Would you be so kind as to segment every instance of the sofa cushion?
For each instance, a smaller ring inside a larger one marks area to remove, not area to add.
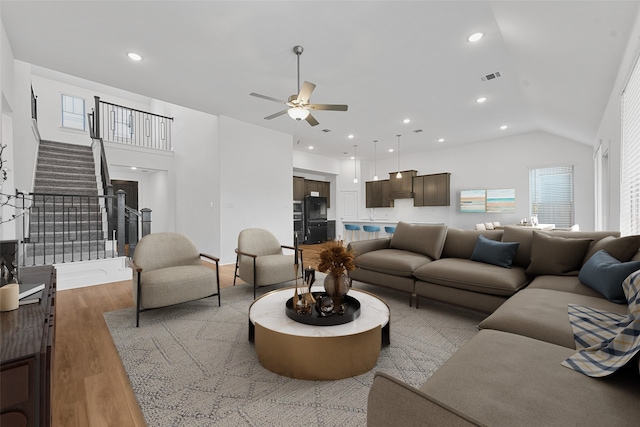
[[[482,330],[445,362],[420,389],[429,396],[447,404],[455,410],[474,418],[484,424],[497,427],[508,426],[560,426],[635,425],[640,418],[640,382],[637,375],[629,369],[607,378],[593,379],[561,366],[562,361],[573,354],[573,350],[518,335]]]
[[[493,313],[479,324],[479,328],[499,330],[533,338],[569,348],[575,349],[575,342],[568,315],[568,304],[575,304],[626,315],[628,310],[627,304],[617,304],[600,297],[593,297],[546,289],[531,289],[527,288],[517,293],[507,300]]]
[[[479,235],[474,250],[471,256],[471,260],[495,265],[506,268],[511,268],[511,265],[519,244],[518,242],[498,242],[488,239],[481,235]]]
[[[442,253],[442,258],[458,258],[469,259],[471,256],[478,238],[481,235],[489,239],[497,241],[501,241],[503,233],[503,230],[465,230],[449,227],[447,231],[446,237]]]
[[[544,275],[537,276],[531,281],[527,287],[527,289],[547,289],[561,291],[571,293],[599,298],[604,298],[601,294],[593,289],[581,283],[578,276],[566,276]]]
[[[442,258],[424,265],[414,271],[414,276],[424,282],[477,292],[503,296],[510,296],[527,284],[528,278],[523,269],[519,267],[508,269],[489,264],[473,261],[468,259],[448,258]]]
[[[627,302],[622,285],[623,281],[632,273],[640,269],[640,261],[621,262],[609,254],[604,250],[599,250],[584,264],[579,273],[579,280],[587,286],[597,291],[610,301],[618,303],[625,303]]]
[[[372,271],[404,277],[411,277],[414,271],[418,268],[432,261],[430,257],[413,252],[396,249],[383,249],[364,253],[356,257],[354,261],[357,268]]]
[[[513,265],[515,265],[527,268],[530,263],[531,255],[531,250],[533,230],[530,228],[519,226],[505,226],[504,228],[502,242],[518,242],[519,246],[513,261]]]
[[[529,264],[531,260],[531,253],[533,234],[535,232],[557,237],[574,238],[581,239],[586,238],[593,239],[594,243],[608,236],[618,237],[620,233],[616,231],[565,231],[555,230],[540,232],[542,231],[533,230],[532,227],[514,226],[505,226],[502,240],[506,242],[520,242],[513,264],[521,266],[526,268]]]
[[[441,255],[445,240],[447,229],[446,225],[419,225],[399,222],[396,227],[396,231],[391,239],[390,248],[398,249],[417,253],[428,256],[433,259],[438,259]]]
[[[555,275],[572,274],[576,274],[580,267],[583,259],[593,239],[570,238],[558,237],[535,231],[533,235],[531,250],[531,262],[526,272],[533,275],[548,274]]]
[[[595,242],[594,243],[587,252],[583,261],[583,266],[597,251],[604,250],[610,255],[619,261],[626,262],[630,260],[637,252],[640,247],[640,235],[634,235],[630,236],[620,237],[607,236]]]

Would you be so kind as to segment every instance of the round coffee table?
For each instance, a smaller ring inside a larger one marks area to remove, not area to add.
[[[255,342],[256,353],[262,366],[271,371],[281,375],[299,379],[312,380],[333,380],[347,378],[365,373],[373,369],[377,361],[381,347],[390,345],[390,315],[389,306],[383,300],[371,293],[353,288],[349,291],[349,295],[357,299],[361,305],[361,315],[352,322],[333,326],[317,326],[300,323],[289,318],[285,311],[285,302],[294,295],[294,287],[272,291],[255,300],[249,308],[249,340]],[[311,291],[318,292],[325,290],[319,286],[314,286]]]

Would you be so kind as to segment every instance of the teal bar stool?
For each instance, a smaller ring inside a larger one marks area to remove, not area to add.
[[[377,238],[378,236],[378,232],[380,231],[380,227],[378,226],[368,225],[364,225],[363,227],[365,235],[365,239],[368,239],[372,237]]]
[[[348,240],[350,241],[359,240],[361,227],[359,225],[351,224],[345,224],[345,231],[346,229],[345,238],[347,238],[350,232],[352,238]],[[357,231],[357,238],[355,238],[355,234]]]
[[[396,228],[395,226],[384,226],[386,234],[392,237],[395,232]]]

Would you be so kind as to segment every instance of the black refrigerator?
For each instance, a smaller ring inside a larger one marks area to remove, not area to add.
[[[327,236],[327,204],[326,197],[322,197],[306,196],[304,200],[304,224],[305,238],[304,240],[306,244],[313,244],[326,242]]]

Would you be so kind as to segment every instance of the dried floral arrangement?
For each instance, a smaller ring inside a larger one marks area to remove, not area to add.
[[[354,258],[354,252],[346,248],[341,240],[336,240],[334,241],[330,241],[324,244],[324,249],[319,254],[318,270],[335,276],[341,275],[347,271],[351,271],[355,269]]]

